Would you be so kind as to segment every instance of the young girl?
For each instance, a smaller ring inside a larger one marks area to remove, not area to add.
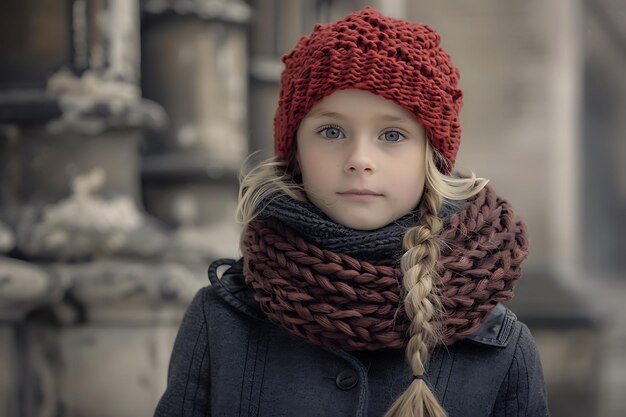
[[[186,313],[172,353],[167,389],[156,410],[156,416],[450,416],[548,416],[542,372],[536,348],[528,329],[499,302],[509,300],[527,252],[526,228],[509,207],[481,178],[461,176],[452,172],[460,140],[459,112],[463,95],[458,86],[459,73],[440,46],[440,36],[430,27],[386,17],[369,7],[332,24],[316,26],[312,34],[301,38],[294,50],[283,58],[280,99],[275,119],[275,157],[252,170],[242,179],[238,215],[243,224],[241,260],[218,260],[209,269],[210,286],[200,290]]]

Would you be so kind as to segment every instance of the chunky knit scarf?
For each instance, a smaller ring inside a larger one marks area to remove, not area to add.
[[[313,205],[279,197],[267,205],[259,219],[250,224],[245,240],[244,273],[246,284],[255,290],[255,298],[268,318],[290,333],[311,343],[353,351],[360,350],[399,349],[405,347],[409,322],[403,307],[402,275],[398,267],[402,235],[417,219],[413,213],[379,230],[366,232],[345,228],[331,221]],[[512,299],[514,283],[520,275],[520,264],[527,256],[528,245],[525,224],[517,218],[509,204],[498,197],[490,187],[486,188],[461,206],[445,203],[440,215],[444,218],[444,229],[441,234],[442,250],[438,263],[440,278],[437,285],[444,310],[442,320],[442,342],[448,345],[473,333],[480,325],[496,303]]]

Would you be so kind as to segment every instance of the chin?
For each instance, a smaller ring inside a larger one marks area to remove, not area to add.
[[[365,231],[378,229],[386,225],[388,223],[381,223],[380,221],[376,221],[367,219],[356,219],[352,218],[350,219],[343,219],[346,221],[334,220],[338,223],[343,225],[343,226],[351,228],[357,230],[361,230]]]
[[[375,217],[370,216],[367,211],[359,210],[329,210],[325,207],[320,209],[332,220],[336,223],[352,229],[365,231],[379,229],[391,223],[394,219],[384,219],[379,216]]]

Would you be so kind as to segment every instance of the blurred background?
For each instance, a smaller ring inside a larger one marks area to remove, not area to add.
[[[462,115],[463,139],[457,166],[489,178],[499,194],[510,201],[529,225],[531,252],[510,306],[530,327],[540,347],[552,416],[626,416],[626,250],[626,3],[619,0],[477,0],[470,2],[441,0],[0,0],[0,370],[0,416],[21,417],[50,416],[150,416],[164,389],[170,352],[181,316],[197,289],[208,284],[205,271],[212,259],[237,256],[238,227],[234,220],[238,170],[248,154],[259,150],[264,157],[272,152],[272,118],[277,101],[282,57],[317,22],[334,21],[349,12],[371,4],[385,14],[435,26],[459,69],[466,98]]]

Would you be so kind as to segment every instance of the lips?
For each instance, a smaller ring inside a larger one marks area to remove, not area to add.
[[[337,193],[346,196],[354,196],[371,197],[382,196],[382,194],[374,192],[374,191],[366,189],[352,189],[342,192]]]
[[[365,189],[354,189],[336,193],[338,194],[347,201],[351,201],[357,203],[370,203],[378,200],[383,195],[374,191]]]

